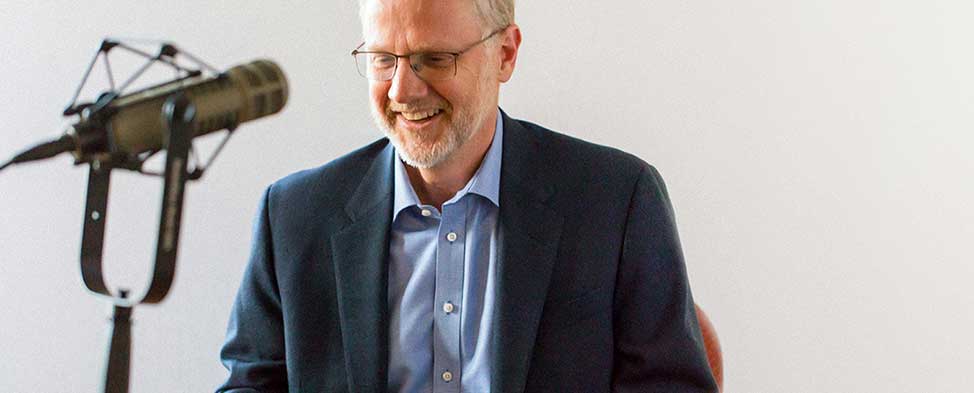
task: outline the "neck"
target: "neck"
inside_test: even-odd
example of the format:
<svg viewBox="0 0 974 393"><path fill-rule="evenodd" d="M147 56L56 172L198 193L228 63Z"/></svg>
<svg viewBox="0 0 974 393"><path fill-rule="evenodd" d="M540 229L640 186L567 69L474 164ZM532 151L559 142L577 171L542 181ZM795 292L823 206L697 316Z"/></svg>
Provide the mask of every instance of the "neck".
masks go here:
<svg viewBox="0 0 974 393"><path fill-rule="evenodd" d="M434 206L442 211L442 205L451 198L467 184L480 166L493 140L497 118L496 112L486 119L485 126L475 134L446 160L431 168L418 168L408 165L404 165L411 185L422 203Z"/></svg>

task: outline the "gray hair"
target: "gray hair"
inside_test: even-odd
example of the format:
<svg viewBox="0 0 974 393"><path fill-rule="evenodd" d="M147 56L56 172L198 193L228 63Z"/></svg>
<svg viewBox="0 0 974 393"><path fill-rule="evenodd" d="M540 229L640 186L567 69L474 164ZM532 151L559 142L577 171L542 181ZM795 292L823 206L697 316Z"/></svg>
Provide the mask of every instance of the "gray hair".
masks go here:
<svg viewBox="0 0 974 393"><path fill-rule="evenodd" d="M466 0L469 1L474 1L476 10L479 16L490 31L503 28L514 23L515 7L515 0ZM369 0L359 0L359 9L360 19L364 21L365 12L365 8Z"/></svg>
<svg viewBox="0 0 974 393"><path fill-rule="evenodd" d="M501 29L514 23L515 5L515 0L475 0L476 9L479 15L485 23L486 26L491 30Z"/></svg>

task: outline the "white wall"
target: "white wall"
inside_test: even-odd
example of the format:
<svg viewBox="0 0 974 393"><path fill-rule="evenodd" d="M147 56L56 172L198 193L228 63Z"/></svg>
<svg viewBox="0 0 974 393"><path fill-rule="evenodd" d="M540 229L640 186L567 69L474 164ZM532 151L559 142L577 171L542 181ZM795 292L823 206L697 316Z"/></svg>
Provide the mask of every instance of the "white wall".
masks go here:
<svg viewBox="0 0 974 393"><path fill-rule="evenodd" d="M517 15L525 37L516 76L502 91L502 106L510 113L586 139L630 150L658 167L667 180L677 213L696 299L709 311L723 342L728 392L955 392L969 389L974 358L974 297L966 285L974 275L974 206L972 114L974 107L973 5L966 1L634 1L520 1ZM315 166L378 137L368 118L365 81L356 75L347 52L359 43L355 2L126 2L6 1L0 11L0 159L58 133L66 123L60 115L98 42L106 35L170 39L221 68L259 57L275 58L287 72L293 90L283 115L244 125L206 177L188 189L177 281L166 303L135 310L132 392L211 391L226 374L217 360L228 311L248 254L251 219L264 186L297 169ZM77 263L86 172L65 157L0 171L0 392L96 392L102 378L110 305L83 290ZM116 173L113 185L106 256L111 284L144 289L154 245L160 185L157 180Z"/></svg>

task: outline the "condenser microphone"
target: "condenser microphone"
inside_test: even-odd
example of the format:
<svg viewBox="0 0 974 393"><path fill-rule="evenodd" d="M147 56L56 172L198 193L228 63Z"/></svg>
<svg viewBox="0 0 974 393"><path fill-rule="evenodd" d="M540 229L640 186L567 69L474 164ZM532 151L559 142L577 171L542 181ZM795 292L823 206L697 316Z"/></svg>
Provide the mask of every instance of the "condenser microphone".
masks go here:
<svg viewBox="0 0 974 393"><path fill-rule="evenodd" d="M193 138L223 129L233 130L241 123L280 112L288 100L288 86L286 78L279 66L270 60L262 59L233 67L215 77L193 75L124 95L103 94L95 103L81 111L81 120L71 126L61 138L38 145L18 155L0 168L17 163L51 157L64 152L71 152L78 161L83 161L97 153L126 153L135 155L163 149L167 123L163 115L163 107L167 100L175 95L183 95L196 110L191 125Z"/></svg>

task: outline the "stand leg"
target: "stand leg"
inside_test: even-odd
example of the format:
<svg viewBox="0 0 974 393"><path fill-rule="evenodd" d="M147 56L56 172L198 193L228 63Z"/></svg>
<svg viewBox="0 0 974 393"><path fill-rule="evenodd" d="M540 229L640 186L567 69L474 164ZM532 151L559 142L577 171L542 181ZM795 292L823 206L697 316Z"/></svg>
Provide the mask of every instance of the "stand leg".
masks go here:
<svg viewBox="0 0 974 393"><path fill-rule="evenodd" d="M128 393L129 388L131 337L131 319L132 307L119 305L115 304L112 319L113 326L109 349L109 357L106 372L106 380L104 390L105 393Z"/></svg>

